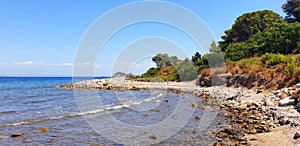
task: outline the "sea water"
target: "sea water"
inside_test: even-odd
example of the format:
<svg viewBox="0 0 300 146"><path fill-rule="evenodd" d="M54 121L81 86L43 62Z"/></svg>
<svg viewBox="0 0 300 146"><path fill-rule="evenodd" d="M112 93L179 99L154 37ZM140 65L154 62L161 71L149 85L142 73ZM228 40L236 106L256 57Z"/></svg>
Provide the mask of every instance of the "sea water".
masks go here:
<svg viewBox="0 0 300 146"><path fill-rule="evenodd" d="M84 117L89 116L99 119L99 125L103 118L103 123L108 114L123 123L133 126L146 126L158 123L171 116L175 121L177 117L172 114L176 108L181 97L186 95L163 91L157 91L154 96L150 90L123 91L97 90L97 96L101 102L101 106L96 106L92 109L87 111L81 111L79 107L73 90L55 88L56 85L66 84L91 78L79 78L73 79L70 77L1 77L0 81L0 134L6 138L0 138L0 145L92 145L96 144L101 145L120 145L113 137L107 138L106 133L102 133L90 124ZM199 128L201 120L194 120L195 116L203 117L205 112L200 108L195 108L191 117L179 131L175 133L169 138L163 140L157 145L208 145L214 143L214 136L211 132L220 128L220 123L224 122L224 118L218 115L204 130ZM78 89L76 96L82 96L88 99L93 90ZM128 135L137 136L130 129L122 128L122 133ZM9 135L20 132L23 133L21 137L14 138ZM46 128L50 130L42 133L41 128ZM126 139L124 140L133 143L134 139ZM160 139L159 135L156 135L155 139ZM113 128L118 130L118 125ZM105 132L110 132L108 127ZM168 132L156 130L162 133ZM148 139L154 139L152 136Z"/></svg>

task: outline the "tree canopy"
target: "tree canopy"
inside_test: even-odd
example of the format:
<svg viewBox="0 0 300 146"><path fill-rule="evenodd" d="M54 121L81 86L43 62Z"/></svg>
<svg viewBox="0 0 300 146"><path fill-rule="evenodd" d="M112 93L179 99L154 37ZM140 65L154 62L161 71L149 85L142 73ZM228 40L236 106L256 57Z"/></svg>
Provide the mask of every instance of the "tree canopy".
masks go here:
<svg viewBox="0 0 300 146"><path fill-rule="evenodd" d="M282 5L282 7L283 11L287 14L286 15L285 19L289 22L296 22L294 21L300 22L300 0L287 0L287 2Z"/></svg>
<svg viewBox="0 0 300 146"><path fill-rule="evenodd" d="M227 48L231 43L242 42L247 40L251 37L257 33L262 31L270 26L275 23L276 23L284 21L280 18L280 15L270 10L262 10L264 11L260 11L248 13L244 14L237 18L235 22L232 26L232 28L225 31L225 35L221 37L224 40L219 42L222 51L225 51Z"/></svg>

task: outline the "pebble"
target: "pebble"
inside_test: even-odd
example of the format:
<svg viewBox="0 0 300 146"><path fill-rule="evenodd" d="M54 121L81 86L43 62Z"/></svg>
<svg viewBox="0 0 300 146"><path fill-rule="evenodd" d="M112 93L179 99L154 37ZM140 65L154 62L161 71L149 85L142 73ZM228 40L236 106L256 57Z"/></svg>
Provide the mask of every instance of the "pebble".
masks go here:
<svg viewBox="0 0 300 146"><path fill-rule="evenodd" d="M0 139L6 138L6 136L0 135Z"/></svg>
<svg viewBox="0 0 300 146"><path fill-rule="evenodd" d="M295 99L291 97L287 98L285 98L279 101L279 106L283 106L294 105L295 101Z"/></svg>
<svg viewBox="0 0 300 146"><path fill-rule="evenodd" d="M293 135L293 139L297 140L298 139L300 138L300 132L296 132L294 136Z"/></svg>
<svg viewBox="0 0 300 146"><path fill-rule="evenodd" d="M26 138L24 141L24 142L28 143L26 142L30 142L33 141L29 138Z"/></svg>
<svg viewBox="0 0 300 146"><path fill-rule="evenodd" d="M22 136L22 133L18 132L18 133L11 134L11 137L18 137Z"/></svg>
<svg viewBox="0 0 300 146"><path fill-rule="evenodd" d="M199 116L195 116L194 120L195 119L197 121L201 120L200 119L200 117Z"/></svg>
<svg viewBox="0 0 300 146"><path fill-rule="evenodd" d="M154 135L149 136L150 139L156 139L158 138Z"/></svg>
<svg viewBox="0 0 300 146"><path fill-rule="evenodd" d="M176 119L178 117L176 115L172 115L172 119Z"/></svg>
<svg viewBox="0 0 300 146"><path fill-rule="evenodd" d="M40 128L41 133L42 132L45 132L49 130L49 128L42 127L43 128Z"/></svg>

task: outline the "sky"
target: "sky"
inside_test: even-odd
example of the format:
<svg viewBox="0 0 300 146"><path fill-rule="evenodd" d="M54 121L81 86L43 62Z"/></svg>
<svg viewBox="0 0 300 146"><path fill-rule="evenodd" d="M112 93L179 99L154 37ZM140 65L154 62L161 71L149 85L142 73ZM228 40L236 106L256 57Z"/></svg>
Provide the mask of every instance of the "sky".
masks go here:
<svg viewBox="0 0 300 146"><path fill-rule="evenodd" d="M28 0L24 1L16 0L2 0L0 6L0 76L72 76L75 57L81 42L91 26L100 18L120 6L128 3L140 1L124 0L112 0L108 1L88 0ZM144 22L131 25L123 28L110 37L98 53L95 54L96 60L94 67L94 76L108 76L117 71L123 71L128 73L139 74L144 72L151 66L155 65L150 59L157 53L169 53L171 50L159 50L165 47L172 47L160 45L155 52L140 57L135 60L123 60L119 58L131 58L127 51L124 55L124 50L129 49L145 39L143 38L160 38L160 40L172 42L180 47L184 53L183 58L192 56L197 51L203 53L202 49L189 35L177 28L163 23L151 22ZM284 17L281 6L286 0L253 0L249 1L233 0L213 0L209 1L189 0L182 1L176 0L169 0L165 2L174 3L190 11L202 20L212 33L217 41L219 41L225 30L230 28L238 16L242 15L243 13L267 9L272 10ZM117 16L116 23L131 16L130 13L126 14ZM147 52L141 48L135 52L128 52L132 54L139 52ZM192 20L183 22L188 25L194 23ZM157 13L165 13L165 11L157 9ZM175 53L172 55L181 55Z"/></svg>

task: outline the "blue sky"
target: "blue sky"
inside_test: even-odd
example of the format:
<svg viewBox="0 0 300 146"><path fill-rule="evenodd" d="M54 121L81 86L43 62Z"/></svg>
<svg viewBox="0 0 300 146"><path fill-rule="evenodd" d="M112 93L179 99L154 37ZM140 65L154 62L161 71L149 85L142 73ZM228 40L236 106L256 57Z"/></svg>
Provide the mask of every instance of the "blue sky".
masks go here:
<svg viewBox="0 0 300 146"><path fill-rule="evenodd" d="M89 27L94 22L101 16L115 7L134 1L126 0L115 1L115 0L108 1L90 0L91 1L79 0L75 1L71 0L28 0L24 1L16 0L2 0L0 6L0 16L1 20L0 27L0 76L71 76L74 57L77 48L83 35ZM248 1L234 0L204 1L188 0L182 1L170 0L169 2L175 3L190 10L201 18L207 25L213 33L216 39L219 40L225 29L229 29L237 17L244 13L254 11L268 9L272 10L284 17L281 6L286 0L254 0ZM183 48L189 48L185 50L187 56L191 56L195 51L201 51L201 49L187 36L178 30L167 25L155 23L144 23L131 26L118 32L107 44L99 56L95 71L95 75L111 75L113 62L124 46L137 39L149 36L157 36L169 39L177 43ZM130 72L137 74L144 72L148 66L154 65L151 61L151 56L144 58L135 65Z"/></svg>

